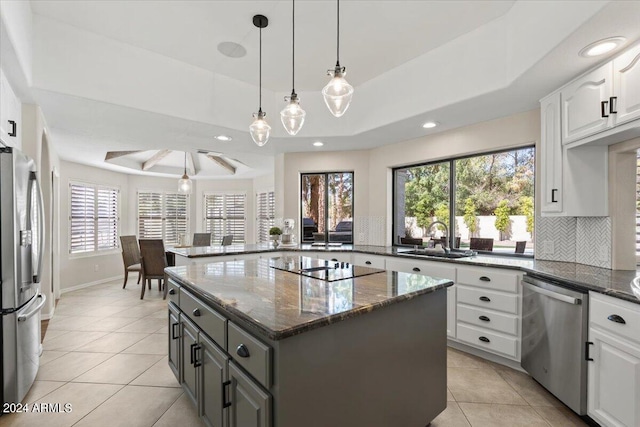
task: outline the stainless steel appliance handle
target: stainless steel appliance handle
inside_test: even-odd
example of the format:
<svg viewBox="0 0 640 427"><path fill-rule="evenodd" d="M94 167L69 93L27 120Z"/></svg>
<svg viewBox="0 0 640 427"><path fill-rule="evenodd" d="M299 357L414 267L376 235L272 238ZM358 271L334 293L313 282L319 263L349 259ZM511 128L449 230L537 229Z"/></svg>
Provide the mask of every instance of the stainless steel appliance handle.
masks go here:
<svg viewBox="0 0 640 427"><path fill-rule="evenodd" d="M573 297L561 294L533 285L529 283L524 283L524 286L529 290L533 292L541 294L560 301L571 304L576 305L580 305L582 301L578 298Z"/></svg>
<svg viewBox="0 0 640 427"><path fill-rule="evenodd" d="M38 238L37 259L32 261L37 265L32 267L35 272L33 275L33 283L39 283L41 279L42 267L42 261L44 253L44 212L42 192L35 172L31 172L30 180L34 183L30 186L32 192L36 191L37 218ZM29 212L30 217L33 212ZM33 194L30 194L30 198L34 195ZM31 205L31 209L33 209L33 205Z"/></svg>
<svg viewBox="0 0 640 427"><path fill-rule="evenodd" d="M26 313L22 315L18 316L17 320L20 321L24 321L38 313L42 308L44 305L46 301L46 295L42 294L40 294L34 298L38 299L36 298L41 298L41 302L37 304L37 306L27 313Z"/></svg>

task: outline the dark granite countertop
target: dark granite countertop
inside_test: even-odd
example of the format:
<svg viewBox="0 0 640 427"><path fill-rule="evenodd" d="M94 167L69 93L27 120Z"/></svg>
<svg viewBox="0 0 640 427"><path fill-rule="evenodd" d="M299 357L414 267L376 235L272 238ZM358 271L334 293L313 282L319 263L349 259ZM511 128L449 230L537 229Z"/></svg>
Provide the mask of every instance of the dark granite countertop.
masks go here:
<svg viewBox="0 0 640 427"><path fill-rule="evenodd" d="M327 281L273 268L277 265L288 264L293 266L317 268L323 266L325 261L302 256L287 256L283 256L266 259L216 262L186 266L170 267L165 270L169 276L212 306L222 310L244 321L249 328L273 340L277 340L366 313L392 304L397 303L453 285L450 280L412 274L373 269L367 267L349 266L360 277L331 281Z"/></svg>
<svg viewBox="0 0 640 427"><path fill-rule="evenodd" d="M449 259L401 254L411 248L362 245L344 245L337 247L314 246L307 244L295 247L274 249L270 243L263 244L184 248L180 249L169 249L176 254L190 258L229 255L235 255L267 252L300 251L349 252L388 256L395 256L408 259L420 259L434 261L455 263L459 265L473 265L500 268L517 269L543 278L557 281L568 286L583 290L590 290L640 304L640 285L633 286L632 282L636 277L640 277L640 271L634 270L612 270L575 263L540 260L536 260L526 257L513 257L481 255L465 258Z"/></svg>

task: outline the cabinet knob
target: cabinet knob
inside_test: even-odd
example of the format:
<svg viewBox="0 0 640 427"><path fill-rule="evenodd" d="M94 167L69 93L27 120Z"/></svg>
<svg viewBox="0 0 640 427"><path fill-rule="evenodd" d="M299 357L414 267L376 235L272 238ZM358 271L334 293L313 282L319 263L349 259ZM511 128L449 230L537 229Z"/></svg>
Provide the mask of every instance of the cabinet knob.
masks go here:
<svg viewBox="0 0 640 427"><path fill-rule="evenodd" d="M237 347L236 351L237 355L244 358L248 358L250 355L249 349L247 348L245 344L241 344Z"/></svg>
<svg viewBox="0 0 640 427"><path fill-rule="evenodd" d="M171 288L173 289L170 289L168 293L171 295L175 295L176 294L175 289Z"/></svg>
<svg viewBox="0 0 640 427"><path fill-rule="evenodd" d="M481 341L488 343L490 342L490 339L486 337L482 336L480 336L479 339Z"/></svg>
<svg viewBox="0 0 640 427"><path fill-rule="evenodd" d="M478 280L486 282L490 282L492 280L488 277L486 276L482 276L478 278L480 279Z"/></svg>
<svg viewBox="0 0 640 427"><path fill-rule="evenodd" d="M490 298L485 296L481 296L480 298L479 296L479 300L486 302L490 302L491 300Z"/></svg>
<svg viewBox="0 0 640 427"><path fill-rule="evenodd" d="M479 315L479 320L487 322L491 321L490 320L490 318L486 316L482 315L480 317Z"/></svg>
<svg viewBox="0 0 640 427"><path fill-rule="evenodd" d="M412 270L415 272L419 272L421 271L420 268L416 267L415 266Z"/></svg>
<svg viewBox="0 0 640 427"><path fill-rule="evenodd" d="M616 323L622 324L626 324L626 321L620 316L616 314L612 314L607 317L607 319Z"/></svg>
<svg viewBox="0 0 640 427"><path fill-rule="evenodd" d="M367 265L371 265L372 264L371 261L366 261L365 264Z"/></svg>
<svg viewBox="0 0 640 427"><path fill-rule="evenodd" d="M201 312L200 312L199 308L195 308L197 309L194 309L192 313L193 313L193 315L197 317L201 316Z"/></svg>

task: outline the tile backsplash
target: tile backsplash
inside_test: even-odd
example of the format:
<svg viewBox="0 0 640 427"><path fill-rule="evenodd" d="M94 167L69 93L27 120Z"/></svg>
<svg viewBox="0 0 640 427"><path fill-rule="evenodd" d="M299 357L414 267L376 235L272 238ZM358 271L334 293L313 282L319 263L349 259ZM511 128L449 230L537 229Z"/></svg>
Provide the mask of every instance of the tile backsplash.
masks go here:
<svg viewBox="0 0 640 427"><path fill-rule="evenodd" d="M536 259L572 262L611 269L611 219L607 217L536 217L536 248L535 255Z"/></svg>

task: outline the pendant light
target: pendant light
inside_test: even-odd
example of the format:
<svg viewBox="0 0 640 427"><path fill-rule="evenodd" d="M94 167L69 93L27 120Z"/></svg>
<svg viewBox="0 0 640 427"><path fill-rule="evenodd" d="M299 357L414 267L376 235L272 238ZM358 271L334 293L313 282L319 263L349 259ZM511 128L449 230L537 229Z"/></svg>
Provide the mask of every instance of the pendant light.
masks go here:
<svg viewBox="0 0 640 427"><path fill-rule="evenodd" d="M178 193L183 194L191 194L192 188L192 181L187 174L186 169L186 163L187 153L185 150L184 157L184 173L178 183Z"/></svg>
<svg viewBox="0 0 640 427"><path fill-rule="evenodd" d="M261 87L262 39L261 33L263 28L267 27L268 23L268 19L262 15L255 15L253 18L253 24L260 29L259 60L259 112L253 114L254 120L249 129L253 141L259 146L263 146L268 142L271 128L265 119L266 113L263 112L261 108L261 98L262 92Z"/></svg>
<svg viewBox="0 0 640 427"><path fill-rule="evenodd" d="M346 74L346 68L340 66L339 57L339 19L340 15L339 10L339 0L337 0L337 59L335 68L332 70L328 70L327 74L332 77L328 84L323 88L322 93L326 104L332 114L336 117L341 117L346 111L350 104L354 90L353 86L348 83L344 77Z"/></svg>
<svg viewBox="0 0 640 427"><path fill-rule="evenodd" d="M292 0L292 91L290 96L284 97L288 104L281 112L281 121L286 131L292 136L296 135L304 124L306 113L300 106L298 97L295 91L295 0Z"/></svg>

